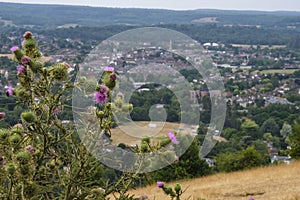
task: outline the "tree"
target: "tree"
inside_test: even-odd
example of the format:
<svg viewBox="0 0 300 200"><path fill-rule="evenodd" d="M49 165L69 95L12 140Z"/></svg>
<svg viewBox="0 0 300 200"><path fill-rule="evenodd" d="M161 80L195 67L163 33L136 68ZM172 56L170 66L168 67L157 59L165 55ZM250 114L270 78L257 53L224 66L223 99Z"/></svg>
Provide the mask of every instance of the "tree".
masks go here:
<svg viewBox="0 0 300 200"><path fill-rule="evenodd" d="M279 136L280 130L279 126L273 118L270 118L265 121L264 122L261 127L261 131L262 135L264 133L269 133L267 132L271 133L274 136Z"/></svg>
<svg viewBox="0 0 300 200"><path fill-rule="evenodd" d="M151 173L150 176L152 180L152 181L163 180L167 182L181 179L194 178L196 177L208 175L212 173L212 170L205 161L200 159L199 156L200 145L198 140L194 139L192 143L189 147L187 151L180 157L178 161L167 167ZM189 136L182 136L178 135L178 139L182 141L184 138L181 137L191 137Z"/></svg>
<svg viewBox="0 0 300 200"><path fill-rule="evenodd" d="M292 129L291 125L290 125L286 123L284 123L281 130L280 129L280 134L283 138L283 139L287 138L292 131Z"/></svg>
<svg viewBox="0 0 300 200"><path fill-rule="evenodd" d="M248 169L259 166L263 164L263 159L261 155L258 151L255 150L253 146L251 146L241 152L235 153L227 153L219 154L216 159L216 161L217 167L219 171L227 172L238 171L236 170Z"/></svg>
<svg viewBox="0 0 300 200"><path fill-rule="evenodd" d="M243 122L241 126L241 130L242 129L244 135L252 136L254 139L262 137L261 136L259 132L259 128L258 123L257 125L254 121L250 120L246 120L248 121Z"/></svg>
<svg viewBox="0 0 300 200"><path fill-rule="evenodd" d="M289 137L291 149L289 152L291 157L298 159L300 159L300 124L297 122L295 122L293 127L292 132Z"/></svg>

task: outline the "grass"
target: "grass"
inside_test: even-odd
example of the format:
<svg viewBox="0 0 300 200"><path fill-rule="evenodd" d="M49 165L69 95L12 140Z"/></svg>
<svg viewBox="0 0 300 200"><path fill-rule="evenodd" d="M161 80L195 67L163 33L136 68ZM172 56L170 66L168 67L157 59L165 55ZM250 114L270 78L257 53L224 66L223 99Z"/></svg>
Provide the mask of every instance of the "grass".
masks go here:
<svg viewBox="0 0 300 200"><path fill-rule="evenodd" d="M147 136L153 138L158 138L163 136L167 136L167 133L170 131L174 132L187 133L192 133L192 130L197 130L197 128L195 127L183 124L174 123L166 122L157 122L139 121L141 122L128 123L121 125L114 129L112 129L112 139L115 144L123 143L128 145L132 145L139 144L142 138ZM157 126L155 127L149 127L149 124L154 124Z"/></svg>
<svg viewBox="0 0 300 200"><path fill-rule="evenodd" d="M182 195L182 200L188 199L193 200L205 199L206 200L247 200L251 197L257 200L300 200L300 161L288 165L284 164L276 165L249 170L225 174L221 173L215 175L184 181L179 181L183 189L187 188L187 191ZM150 200L164 200L168 199L156 185L152 185L144 188L139 188L130 193L139 196L143 194L147 194ZM168 184L169 185L175 185L175 183Z"/></svg>

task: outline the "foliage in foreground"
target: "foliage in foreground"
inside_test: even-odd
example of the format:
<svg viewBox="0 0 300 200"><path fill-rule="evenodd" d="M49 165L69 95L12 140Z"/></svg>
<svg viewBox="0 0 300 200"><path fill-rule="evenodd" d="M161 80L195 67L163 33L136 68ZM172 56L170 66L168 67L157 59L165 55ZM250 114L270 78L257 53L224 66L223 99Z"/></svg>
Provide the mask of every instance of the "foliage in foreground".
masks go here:
<svg viewBox="0 0 300 200"><path fill-rule="evenodd" d="M74 88L82 89L81 85L85 85L89 81L84 77L80 77L79 83L74 83L75 73L69 73L70 66L66 63L57 63L50 66L45 66L41 59L41 54L31 32L25 32L21 50L16 46L11 48L17 63L17 74L19 82L15 88L9 85L6 96L17 98L17 104L27 109L21 113L19 123L7 129L0 129L0 198L10 200L25 199L111 199L128 200L137 198L128 194L128 190L132 188L135 182L142 177L141 171L121 174L118 181L112 183L103 179L104 173L103 167L89 150L99 147L101 141L92 139L100 135L110 135L113 124L112 108L119 109L132 109L132 105L122 103L122 95L118 95L115 101L112 100L112 92L117 83L117 76L112 67L106 67L100 81L101 85L97 83L91 87L91 91L84 91L89 98L93 98L98 106L90 107L86 112L76 113L85 117L84 135L80 135L72 122L60 120L59 115L67 106L66 102L70 99L70 91ZM150 149L157 150L162 147L161 143L152 145L149 139L141 140L141 145L131 149L135 153L141 155ZM169 132L166 144L179 144L174 134ZM4 112L0 112L0 121L6 117ZM175 158L175 153L165 151L170 156ZM100 127L95 130L90 128L96 124ZM147 199L146 194L137 199Z"/></svg>

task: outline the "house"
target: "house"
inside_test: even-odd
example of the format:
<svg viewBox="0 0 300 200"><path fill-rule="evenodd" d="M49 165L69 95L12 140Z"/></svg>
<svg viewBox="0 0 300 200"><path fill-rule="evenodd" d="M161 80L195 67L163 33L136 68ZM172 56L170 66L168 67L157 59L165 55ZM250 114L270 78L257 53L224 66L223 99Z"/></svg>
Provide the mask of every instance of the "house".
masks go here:
<svg viewBox="0 0 300 200"><path fill-rule="evenodd" d="M204 158L206 163L210 166L208 167L214 167L215 165L215 163L213 159L208 158Z"/></svg>
<svg viewBox="0 0 300 200"><path fill-rule="evenodd" d="M269 96L265 98L265 106L267 106L271 104L293 104L287 100L287 99L279 97L271 96Z"/></svg>
<svg viewBox="0 0 300 200"><path fill-rule="evenodd" d="M271 163L278 162L282 162L288 164L290 164L292 161L290 156L282 156L274 155L270 157L271 161Z"/></svg>

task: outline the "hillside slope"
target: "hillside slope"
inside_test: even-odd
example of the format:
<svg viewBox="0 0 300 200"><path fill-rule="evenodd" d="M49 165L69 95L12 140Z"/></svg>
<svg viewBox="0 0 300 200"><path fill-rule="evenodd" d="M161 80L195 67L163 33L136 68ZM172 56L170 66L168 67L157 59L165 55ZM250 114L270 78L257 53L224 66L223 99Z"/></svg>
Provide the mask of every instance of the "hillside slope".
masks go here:
<svg viewBox="0 0 300 200"><path fill-rule="evenodd" d="M236 24L272 26L281 26L295 25L299 22L300 12L274 12L252 11L209 10L211 9L188 10L182 11L155 9L116 8L95 7L85 6L53 5L29 4L8 3L0 2L0 22L0 26L8 23L9 24L18 26L46 28L63 27L72 25L99 27L109 25L115 25L120 24L125 25L141 25L164 24L187 24L194 23L198 24L207 23ZM208 18L215 19L211 21L207 21Z"/></svg>
<svg viewBox="0 0 300 200"><path fill-rule="evenodd" d="M185 181L178 182L182 185L183 189L187 188L187 190L184 194L182 200L189 199L197 200L202 198L206 200L247 200L252 197L256 200L300 200L300 160L289 165L283 164L244 171L225 174L218 174L211 176ZM138 195L147 194L150 200L164 200L168 199L159 188L154 185L143 188L139 188L131 193ZM166 185L172 186L176 183L171 183Z"/></svg>

